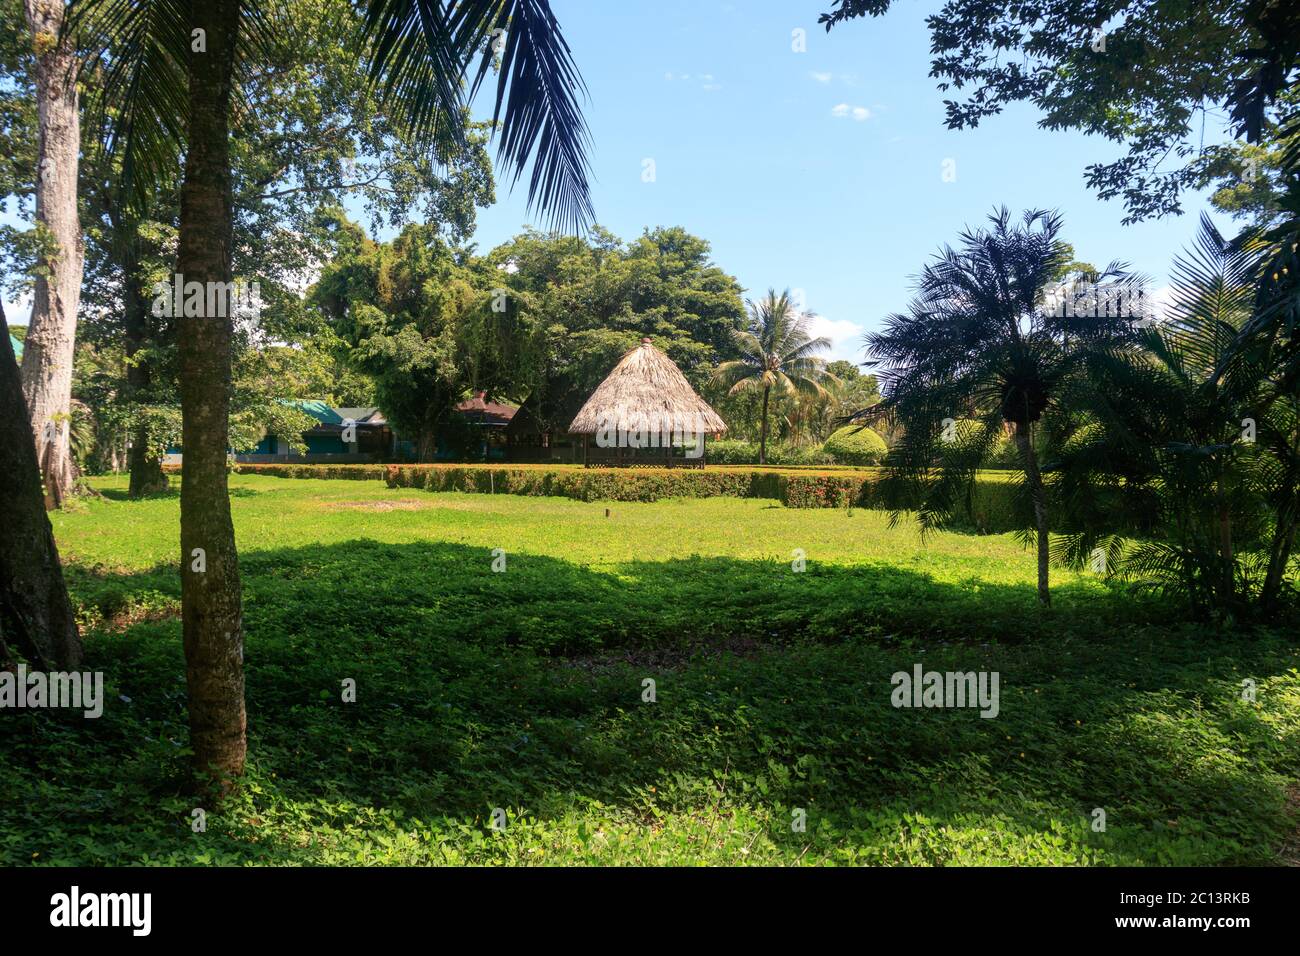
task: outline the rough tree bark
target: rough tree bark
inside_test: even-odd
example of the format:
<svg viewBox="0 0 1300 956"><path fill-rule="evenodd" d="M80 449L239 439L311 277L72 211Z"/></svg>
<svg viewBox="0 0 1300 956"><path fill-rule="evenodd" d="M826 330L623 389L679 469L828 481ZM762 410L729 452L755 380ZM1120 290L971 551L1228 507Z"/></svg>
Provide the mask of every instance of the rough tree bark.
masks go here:
<svg viewBox="0 0 1300 956"><path fill-rule="evenodd" d="M78 165L80 141L77 57L73 37L60 35L64 18L64 0L25 0L26 18L32 34L35 54L35 82L38 113L38 165L36 179L36 221L57 246L51 256L40 261L42 272L36 279L30 326L24 345L22 386L46 484L47 506L57 507L72 492L76 477L69 450L71 392L76 324L83 269L83 246L77 208Z"/></svg>
<svg viewBox="0 0 1300 956"><path fill-rule="evenodd" d="M0 502L0 664L9 662L9 644L43 669L68 670L81 666L82 646L62 572L50 522L45 511L35 447L31 440L17 362L7 333L0 336L0 475L4 475L5 489ZM0 305L0 327L7 327Z"/></svg>
<svg viewBox="0 0 1300 956"><path fill-rule="evenodd" d="M182 598L191 745L199 784L223 793L243 771L246 751L241 591L227 480L228 416L230 400L232 323L228 315L177 318L181 378L183 462L181 493ZM232 193L229 147L229 114L235 45L240 17L240 0L190 0L193 43L188 65L190 116L181 203L177 270L187 283L228 283L232 277Z"/></svg>
<svg viewBox="0 0 1300 956"><path fill-rule="evenodd" d="M770 386L764 386L760 430L760 452L759 465L766 465L766 444L768 428L768 410Z"/></svg>

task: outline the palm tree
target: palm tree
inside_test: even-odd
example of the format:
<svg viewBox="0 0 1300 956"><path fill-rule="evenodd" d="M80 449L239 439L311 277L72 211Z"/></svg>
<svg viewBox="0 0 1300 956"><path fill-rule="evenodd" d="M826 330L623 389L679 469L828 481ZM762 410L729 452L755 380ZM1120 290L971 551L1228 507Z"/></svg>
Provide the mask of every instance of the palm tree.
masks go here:
<svg viewBox="0 0 1300 956"><path fill-rule="evenodd" d="M1300 110L1292 109L1278 122L1284 144L1281 167L1285 187L1278 203L1279 220L1265 231L1251 230L1234 240L1237 247L1257 249L1262 265L1255 279L1254 315L1216 371L1216 376L1233 374L1238 366L1267 368L1270 394L1265 404L1268 409L1275 401L1291 407L1293 415L1300 406ZM1274 605L1281 592L1300 528L1300 440L1292 433L1289 450L1275 445L1275 453L1285 465L1273 487L1269 500L1274 516L1274 530L1260 601L1266 611ZM1251 92L1260 97L1256 108L1262 111L1266 86ZM1258 139L1258 126L1250 138Z"/></svg>
<svg viewBox="0 0 1300 956"><path fill-rule="evenodd" d="M1058 542L1058 557L1077 566L1099 547L1107 556L1107 570L1152 584L1187 601L1193 614L1229 618L1248 612L1253 598L1267 606L1276 596L1294 537L1300 469L1299 395L1284 383L1285 367L1276 348L1257 348L1240 337L1252 317L1263 249L1232 245L1203 214L1195 246L1175 261L1168 323L1139 331L1127 347L1103 349L1089 359L1089 376L1079 384L1073 405L1085 414L1086 425L1065 442L1058 462L1065 504L1078 531ZM1131 530L1139 540L1131 545L1116 533L1117 524Z"/></svg>
<svg viewBox="0 0 1300 956"><path fill-rule="evenodd" d="M828 350L832 344L827 337L810 338L805 329L814 313L797 311L787 290L778 296L772 289L757 303L747 299L749 318L748 328L733 331L733 342L742 357L719 364L713 374L714 380L729 387L729 395L762 389L762 404L760 434L760 464L766 464L769 398L774 388L781 395L826 396L821 382L828 378L824 360L812 353Z"/></svg>
<svg viewBox="0 0 1300 956"><path fill-rule="evenodd" d="M918 276L917 295L906 314L890 315L883 331L866 336L866 344L877 360L884 399L875 411L905 432L887 457L882 491L895 508L916 507L924 531L956 520L969 500L978 466L988 457L1009 423L1021 462L1021 506L1026 518L1025 541L1036 540L1039 603L1050 605L1048 501L1033 430L1045 414L1056 409L1063 385L1075 370L1078 348L1123 334L1129 323L1119 315L1062 317L1045 306L1044 293L1068 261L1068 247L1057 240L1062 223L1058 215L1040 210L1028 211L1016 225L1005 207L988 216L992 228L963 231L960 251L946 246ZM1111 265L1098 278L1124 280L1120 266ZM963 420L963 434L956 435L956 424Z"/></svg>
<svg viewBox="0 0 1300 956"><path fill-rule="evenodd" d="M530 163L529 199L562 226L581 227L593 218L587 183L586 130L576 100L584 87L547 0L369 0L355 48L393 114L404 116L412 137L433 147L437 136L465 137L470 103L494 65L498 65L494 119L499 125L499 159L517 181ZM275 4L261 0L79 0L73 14L87 19L105 40L110 68L105 77L105 102L113 108L107 143L110 153L121 150L123 196L128 204L144 205L149 183L184 150L177 270L189 282L228 284L232 279L232 182L229 149L229 113L241 77L257 64L259 46L276 24L267 14ZM184 455L181 507L182 606L192 752L196 772L222 789L243 770L246 748L243 671L242 599L227 480L232 328L230 316L178 318Z"/></svg>

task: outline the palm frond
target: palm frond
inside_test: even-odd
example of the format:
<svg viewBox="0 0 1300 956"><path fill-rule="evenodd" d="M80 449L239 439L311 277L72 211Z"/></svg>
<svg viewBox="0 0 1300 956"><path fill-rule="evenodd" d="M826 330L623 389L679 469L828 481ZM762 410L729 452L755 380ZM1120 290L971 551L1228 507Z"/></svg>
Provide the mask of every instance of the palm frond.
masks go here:
<svg viewBox="0 0 1300 956"><path fill-rule="evenodd" d="M463 106L472 100L499 57L493 119L499 130L498 156L516 184L531 161L528 207L545 210L558 228L580 230L595 220L588 183L590 139L577 99L587 91L547 0L369 0L365 29L372 46L371 77L381 88L384 100L405 112L411 132L420 141L434 142L439 121L457 121Z"/></svg>
<svg viewBox="0 0 1300 956"><path fill-rule="evenodd" d="M103 77L92 93L90 127L101 131L92 148L102 150L110 164L121 164L117 187L127 208L142 213L156 184L172 178L183 147L189 107L187 65L191 42L188 3L183 0L74 0L69 11L69 27L94 39L89 60L105 64Z"/></svg>

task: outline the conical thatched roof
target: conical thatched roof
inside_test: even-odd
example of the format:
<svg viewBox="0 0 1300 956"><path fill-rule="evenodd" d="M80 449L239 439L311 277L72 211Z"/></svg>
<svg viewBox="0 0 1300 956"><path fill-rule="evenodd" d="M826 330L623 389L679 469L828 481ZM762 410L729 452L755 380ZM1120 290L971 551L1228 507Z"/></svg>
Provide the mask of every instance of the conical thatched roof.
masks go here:
<svg viewBox="0 0 1300 956"><path fill-rule="evenodd" d="M718 435L726 430L726 424L716 412L696 394L676 364L646 338L639 346L626 353L578 412L569 429L573 434L595 434L601 430L632 432L671 430L678 433Z"/></svg>

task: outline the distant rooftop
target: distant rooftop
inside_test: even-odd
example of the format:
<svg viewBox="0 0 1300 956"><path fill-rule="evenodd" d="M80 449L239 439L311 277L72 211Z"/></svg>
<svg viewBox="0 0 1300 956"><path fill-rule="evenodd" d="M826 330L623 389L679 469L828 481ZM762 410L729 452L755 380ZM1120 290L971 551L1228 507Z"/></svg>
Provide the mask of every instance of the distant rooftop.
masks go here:
<svg viewBox="0 0 1300 956"><path fill-rule="evenodd" d="M516 406L489 401L485 391L479 391L473 397L462 402L455 406L455 411L459 413L467 420L478 424L500 426L507 426L518 410Z"/></svg>
<svg viewBox="0 0 1300 956"><path fill-rule="evenodd" d="M357 424L380 425L386 424L386 420L377 407L333 407L321 400L298 399L285 402L325 425L341 426L349 419Z"/></svg>

